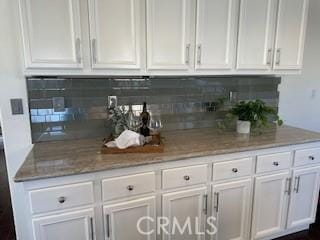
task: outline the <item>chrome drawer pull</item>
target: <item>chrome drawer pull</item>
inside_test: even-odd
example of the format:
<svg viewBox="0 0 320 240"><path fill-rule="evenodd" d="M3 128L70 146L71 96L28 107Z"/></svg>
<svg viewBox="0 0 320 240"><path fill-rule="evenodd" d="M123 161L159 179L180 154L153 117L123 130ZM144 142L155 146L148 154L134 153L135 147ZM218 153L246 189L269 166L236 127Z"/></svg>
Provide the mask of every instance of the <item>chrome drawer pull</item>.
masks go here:
<svg viewBox="0 0 320 240"><path fill-rule="evenodd" d="M279 66L281 62L281 50L279 47L277 50L277 56L276 65L278 65Z"/></svg>
<svg viewBox="0 0 320 240"><path fill-rule="evenodd" d="M273 65L271 64L272 58L272 49L270 48L268 49L267 60L267 65Z"/></svg>
<svg viewBox="0 0 320 240"><path fill-rule="evenodd" d="M285 194L286 192L289 196L291 193L291 183L292 179L291 178L287 178L286 181L286 187Z"/></svg>
<svg viewBox="0 0 320 240"><path fill-rule="evenodd" d="M185 181L189 181L190 180L190 176L186 175L185 177L184 175L184 179Z"/></svg>
<svg viewBox="0 0 320 240"><path fill-rule="evenodd" d="M299 193L300 185L300 175L299 177L295 177L295 186L294 191L297 193Z"/></svg>
<svg viewBox="0 0 320 240"><path fill-rule="evenodd" d="M219 210L219 192L215 192L214 195L214 199L216 200L214 206L215 211L218 212Z"/></svg>
<svg viewBox="0 0 320 240"><path fill-rule="evenodd" d="M233 168L232 171L232 172L237 173L238 171L238 169L237 168Z"/></svg>
<svg viewBox="0 0 320 240"><path fill-rule="evenodd" d="M201 44L199 44L197 48L197 54L198 52L197 59L197 64L200 65L201 65L201 55L202 51L201 53L202 48L201 50Z"/></svg>
<svg viewBox="0 0 320 240"><path fill-rule="evenodd" d="M187 44L186 47L185 60L185 64L187 64L187 66L190 62L190 52L191 44Z"/></svg>
<svg viewBox="0 0 320 240"><path fill-rule="evenodd" d="M94 226L93 219L94 218L90 217L90 221L91 235L91 240L94 240Z"/></svg>
<svg viewBox="0 0 320 240"><path fill-rule="evenodd" d="M314 159L315 161L315 157L313 156L309 156L309 159L313 161Z"/></svg>
<svg viewBox="0 0 320 240"><path fill-rule="evenodd" d="M130 186L127 186L128 191L133 191L134 190L134 186L132 185L128 185Z"/></svg>
<svg viewBox="0 0 320 240"><path fill-rule="evenodd" d="M208 213L208 195L206 194L202 197L204 197L204 206L203 211L206 216Z"/></svg>
<svg viewBox="0 0 320 240"><path fill-rule="evenodd" d="M62 204L66 201L66 197L59 197L58 200L59 203Z"/></svg>
<svg viewBox="0 0 320 240"><path fill-rule="evenodd" d="M81 42L80 38L77 38L76 41L75 45L76 55L77 63L78 63L80 64L82 60L81 57Z"/></svg>
<svg viewBox="0 0 320 240"><path fill-rule="evenodd" d="M106 232L108 240L110 237L110 231L111 233L110 224L110 216L108 213L106 216Z"/></svg>
<svg viewBox="0 0 320 240"><path fill-rule="evenodd" d="M279 162L273 162L274 167L275 166L279 166Z"/></svg>

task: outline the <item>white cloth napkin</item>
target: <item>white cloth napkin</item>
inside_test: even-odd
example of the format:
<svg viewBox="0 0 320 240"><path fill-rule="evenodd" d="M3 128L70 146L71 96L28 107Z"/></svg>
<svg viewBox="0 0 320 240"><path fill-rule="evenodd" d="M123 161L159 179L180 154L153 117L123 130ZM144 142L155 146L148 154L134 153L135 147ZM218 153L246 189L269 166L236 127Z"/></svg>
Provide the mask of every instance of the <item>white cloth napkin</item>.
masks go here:
<svg viewBox="0 0 320 240"><path fill-rule="evenodd" d="M129 147L133 147L142 146L145 144L145 137L137 133L130 130L124 130L126 131L122 132L120 136L113 141L111 141L105 144L108 147L112 148L116 147L120 149L125 149Z"/></svg>

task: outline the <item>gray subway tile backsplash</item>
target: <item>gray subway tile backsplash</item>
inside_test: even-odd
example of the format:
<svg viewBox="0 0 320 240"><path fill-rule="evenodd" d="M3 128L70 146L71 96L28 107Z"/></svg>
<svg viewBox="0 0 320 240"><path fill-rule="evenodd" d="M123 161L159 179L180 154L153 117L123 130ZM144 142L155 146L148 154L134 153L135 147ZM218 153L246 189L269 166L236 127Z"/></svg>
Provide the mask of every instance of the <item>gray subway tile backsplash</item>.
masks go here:
<svg viewBox="0 0 320 240"><path fill-rule="evenodd" d="M164 130L171 130L210 127L216 127L218 121L223 119L227 110L231 105L240 100L248 100L261 99L277 109L279 100L278 85L282 79L273 76L251 77L232 76L234 77L169 77L131 78L127 77L119 78L77 78L33 77L27 79L30 114L33 140L35 142L97 137L106 137L111 131L111 123L107 120L108 116L106 107L108 96L113 95L118 97L118 105L131 105L137 115L142 109L142 103L147 100L149 112L154 115L160 115L164 126ZM53 98L63 97L65 108L56 113L53 107ZM226 98L225 107L217 108L215 103L222 98Z"/></svg>

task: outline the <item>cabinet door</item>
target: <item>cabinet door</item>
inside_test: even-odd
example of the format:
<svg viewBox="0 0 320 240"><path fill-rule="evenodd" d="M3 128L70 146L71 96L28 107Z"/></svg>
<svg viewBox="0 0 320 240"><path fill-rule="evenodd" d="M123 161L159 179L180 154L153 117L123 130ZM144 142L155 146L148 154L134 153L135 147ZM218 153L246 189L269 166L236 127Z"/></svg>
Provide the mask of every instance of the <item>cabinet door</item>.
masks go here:
<svg viewBox="0 0 320 240"><path fill-rule="evenodd" d="M251 198L251 179L239 181L216 185L213 188L212 204L213 208L213 214L217 220L217 227L218 231L216 239L223 240L244 240L249 239L250 220Z"/></svg>
<svg viewBox="0 0 320 240"><path fill-rule="evenodd" d="M156 214L155 205L155 197L150 197L111 205L104 206L105 226L105 235L107 240L126 240L130 239L135 240L155 240L155 224L156 220L155 218ZM149 234L143 234L145 233L151 233ZM142 232L139 231L140 228Z"/></svg>
<svg viewBox="0 0 320 240"><path fill-rule="evenodd" d="M205 228L205 217L207 209L207 188L204 187L195 189L182 191L178 192L168 193L163 195L162 209L163 213L163 217L169 220L169 225L166 229L162 234L162 240L197 240L204 239L204 235L199 232L204 232ZM175 224L178 223L182 228L185 224L189 227L186 227L186 231L180 233L177 227L179 225Z"/></svg>
<svg viewBox="0 0 320 240"><path fill-rule="evenodd" d="M81 32L80 27L80 17L79 0L20 0L21 16L21 22L23 30L23 39L26 68L82 68Z"/></svg>
<svg viewBox="0 0 320 240"><path fill-rule="evenodd" d="M304 45L305 36L307 19L308 11L308 0L279 0L278 17L276 40L275 47L276 51L274 63L274 68L286 70L287 69L301 69L302 65Z"/></svg>
<svg viewBox="0 0 320 240"><path fill-rule="evenodd" d="M90 26L90 30L92 61L93 68L112 69L140 69L141 48L140 39L142 37L141 22L141 9L140 0L89 0Z"/></svg>
<svg viewBox="0 0 320 240"><path fill-rule="evenodd" d="M36 240L95 240L94 225L94 209L88 209L86 210L81 210L63 214L55 215L33 219L34 238Z"/></svg>
<svg viewBox="0 0 320 240"><path fill-rule="evenodd" d="M194 24L193 2L189 0L147 0L147 55L148 69L186 70L192 66L193 58L193 40L194 32L192 32L192 24Z"/></svg>
<svg viewBox="0 0 320 240"><path fill-rule="evenodd" d="M237 9L238 5L236 0L198 0L197 13L196 51L196 56L195 63L196 69L205 69L209 70L220 69L232 69L235 57L235 41L237 29Z"/></svg>
<svg viewBox="0 0 320 240"><path fill-rule="evenodd" d="M272 66L272 59L274 35L275 31L276 9L276 0L241 0L240 9L240 15L238 43L237 64L237 69L251 69L270 70Z"/></svg>
<svg viewBox="0 0 320 240"><path fill-rule="evenodd" d="M288 207L289 194L290 182L290 177L289 173L281 173L278 174L267 176L256 177L255 185L254 204L253 213L252 230L253 238L256 239L260 238L267 237L273 234L279 233L285 230L286 224L286 219Z"/></svg>
<svg viewBox="0 0 320 240"><path fill-rule="evenodd" d="M290 202L290 206L288 222L288 228L292 228L313 223L315 220L319 193L320 175L320 166L315 168L310 168L299 170L295 170L293 174L293 180L292 194Z"/></svg>

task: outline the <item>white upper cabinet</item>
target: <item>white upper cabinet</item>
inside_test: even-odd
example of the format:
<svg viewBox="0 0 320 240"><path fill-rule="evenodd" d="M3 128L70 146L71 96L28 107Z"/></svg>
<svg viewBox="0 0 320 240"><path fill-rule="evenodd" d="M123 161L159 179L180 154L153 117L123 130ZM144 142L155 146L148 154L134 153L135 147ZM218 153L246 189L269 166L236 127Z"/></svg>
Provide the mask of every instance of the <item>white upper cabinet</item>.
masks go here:
<svg viewBox="0 0 320 240"><path fill-rule="evenodd" d="M286 70L289 69L301 69L302 65L304 45L305 36L307 19L308 13L308 0L279 0L278 16L277 27L277 31L275 45L275 51L276 51L274 63L274 69Z"/></svg>
<svg viewBox="0 0 320 240"><path fill-rule="evenodd" d="M82 68L82 57L81 34L79 0L20 0L20 5L23 35L24 53L26 68L64 68L68 69L73 68Z"/></svg>
<svg viewBox="0 0 320 240"><path fill-rule="evenodd" d="M293 174L293 182L292 193L289 212L288 223L288 228L292 228L309 224L313 223L315 219L317 208L320 180L320 167L310 168L299 170L295 170Z"/></svg>
<svg viewBox="0 0 320 240"><path fill-rule="evenodd" d="M247 74L274 74L299 73L302 68L309 0L146 0L19 0L26 72L32 75L55 75L77 74L84 75L96 74L119 75L182 75Z"/></svg>
<svg viewBox="0 0 320 240"><path fill-rule="evenodd" d="M240 8L238 44L237 63L237 69L242 70L242 69L251 70L270 70L272 67L272 58L275 27L276 13L276 0L241 0Z"/></svg>
<svg viewBox="0 0 320 240"><path fill-rule="evenodd" d="M236 43L238 8L238 1L234 0L198 0L197 13L196 43L195 64L196 69L214 70L219 69L232 69L234 66Z"/></svg>
<svg viewBox="0 0 320 240"><path fill-rule="evenodd" d="M194 2L190 0L147 0L147 50L148 48L147 57L147 68L153 70L157 69L170 70L188 70L193 64L194 34L193 28L194 22L194 6Z"/></svg>
<svg viewBox="0 0 320 240"><path fill-rule="evenodd" d="M140 69L141 65L141 40L143 36L141 20L141 0L89 0L90 29L91 47L92 67L99 69Z"/></svg>

